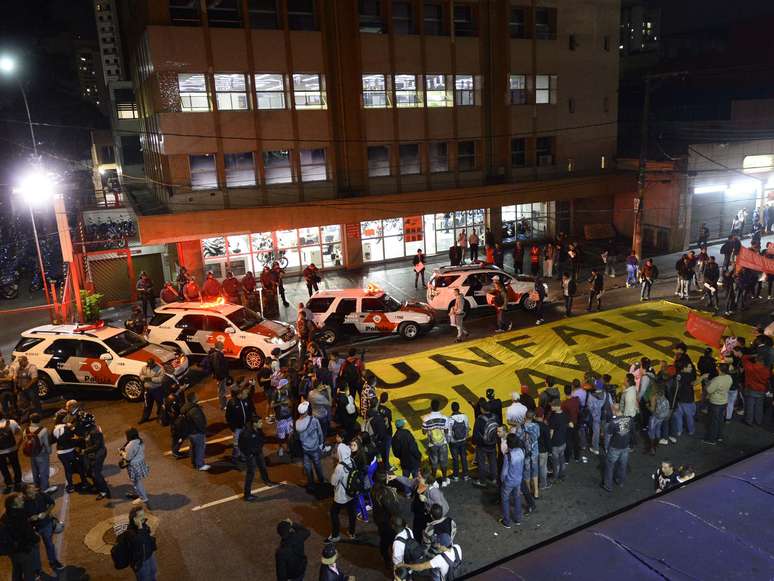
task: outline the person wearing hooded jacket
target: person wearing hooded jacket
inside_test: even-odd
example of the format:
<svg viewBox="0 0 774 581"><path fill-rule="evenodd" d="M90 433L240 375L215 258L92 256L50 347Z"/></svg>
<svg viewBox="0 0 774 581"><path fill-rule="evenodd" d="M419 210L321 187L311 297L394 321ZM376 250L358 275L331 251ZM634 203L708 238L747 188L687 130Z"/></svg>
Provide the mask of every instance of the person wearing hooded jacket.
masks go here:
<svg viewBox="0 0 774 581"><path fill-rule="evenodd" d="M321 461L322 449L324 445L324 435L318 419L309 414L310 402L301 402L297 409L300 417L295 421L295 430L300 441L303 452L303 461L304 469L307 479L307 491L313 491L315 484L315 473L320 485L325 482L322 470Z"/></svg>
<svg viewBox="0 0 774 581"><path fill-rule="evenodd" d="M414 437L409 430L405 428L406 422L404 418L400 418L395 421L396 430L392 439L392 452L399 460L404 476L409 477L416 477L420 468L421 455Z"/></svg>
<svg viewBox="0 0 774 581"><path fill-rule="evenodd" d="M339 443L336 452L338 461L330 480L334 490L334 500L331 506L330 512L332 533L326 540L330 542L340 542L340 521L339 516L342 509L347 511L349 522L348 535L351 540L355 540L356 528L356 507L354 498L347 494L346 485L350 473L354 468L353 462L351 458L351 448L345 444Z"/></svg>
<svg viewBox="0 0 774 581"><path fill-rule="evenodd" d="M599 452L600 434L603 411L606 405L610 405L612 403L609 395L605 389L605 385L603 379L596 379L594 382L594 390L589 393L587 397L587 405L592 417L592 430L590 446L590 452L598 456Z"/></svg>

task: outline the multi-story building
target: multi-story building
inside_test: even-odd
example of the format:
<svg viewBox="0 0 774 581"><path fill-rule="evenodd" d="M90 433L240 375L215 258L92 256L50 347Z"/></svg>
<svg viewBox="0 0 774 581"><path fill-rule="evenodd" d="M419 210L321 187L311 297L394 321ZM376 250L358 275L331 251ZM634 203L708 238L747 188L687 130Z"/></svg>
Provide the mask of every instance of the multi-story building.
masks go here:
<svg viewBox="0 0 774 581"><path fill-rule="evenodd" d="M122 52L119 30L119 24L114 0L94 0L95 17L104 85L108 87L111 82L124 79Z"/></svg>
<svg viewBox="0 0 774 581"><path fill-rule="evenodd" d="M326 268L351 267L413 255L420 246L429 254L446 252L460 232L491 228L497 238L544 237L560 231L582 234L584 225L613 222L614 195L634 190L632 175L615 172L620 0L363 0L147 0L122 3L120 10L128 62L137 97L147 185L170 212L167 216L140 216L140 239L149 244L177 242L178 260L193 269L256 271L273 258L285 256L291 271L311 262Z"/></svg>
<svg viewBox="0 0 774 581"><path fill-rule="evenodd" d="M98 107L104 102L102 87L99 76L99 57L97 49L92 43L75 39L74 44L75 65L82 98L92 103Z"/></svg>

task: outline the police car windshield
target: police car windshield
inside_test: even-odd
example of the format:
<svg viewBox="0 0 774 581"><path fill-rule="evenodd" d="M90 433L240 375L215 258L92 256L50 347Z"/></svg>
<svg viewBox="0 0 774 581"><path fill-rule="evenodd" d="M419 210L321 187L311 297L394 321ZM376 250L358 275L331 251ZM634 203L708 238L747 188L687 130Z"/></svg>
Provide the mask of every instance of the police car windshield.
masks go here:
<svg viewBox="0 0 774 581"><path fill-rule="evenodd" d="M384 300L385 312L392 312L400 310L401 304L395 299L388 295L384 295Z"/></svg>
<svg viewBox="0 0 774 581"><path fill-rule="evenodd" d="M241 330L245 331L258 324L262 321L262 317L258 313L243 307L227 316L228 319Z"/></svg>
<svg viewBox="0 0 774 581"><path fill-rule="evenodd" d="M127 330L120 333L114 336L104 340L104 343L119 356L124 356L135 352L145 347L149 344L143 337L131 331Z"/></svg>

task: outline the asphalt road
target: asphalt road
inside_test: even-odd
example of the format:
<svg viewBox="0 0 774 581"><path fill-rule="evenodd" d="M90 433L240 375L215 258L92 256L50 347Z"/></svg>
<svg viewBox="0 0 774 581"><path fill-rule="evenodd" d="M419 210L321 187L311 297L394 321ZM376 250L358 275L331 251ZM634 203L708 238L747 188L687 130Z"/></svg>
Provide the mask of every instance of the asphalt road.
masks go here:
<svg viewBox="0 0 774 581"><path fill-rule="evenodd" d="M271 479L284 484L258 492L259 501L248 505L241 500L242 475L230 462L230 437L216 402L213 380L205 380L196 387L209 422L207 460L213 467L209 473L194 472L188 460L171 458L168 430L153 421L140 426L151 471L146 481L152 514L157 517L160 579L274 579L273 553L277 544L276 523L286 517L303 523L313 532L306 549L310 564L306 577L316 579L323 539L329 534L328 500L317 501L298 485L304 481L301 465L278 462L272 443L268 447ZM772 430L752 429L735 420L728 428L726 446L707 447L698 437L685 437L676 445L660 450L655 458L635 452L630 461L631 470L625 487L610 495L599 489L600 473L596 463L570 465L567 481L553 487L539 501L538 510L526 518L522 526L507 531L498 525L499 497L494 489L477 489L469 483L453 483L445 492L458 527L458 541L464 550L465 570L471 571L652 495L651 474L662 458L693 465L700 474L774 444ZM127 476L117 468L117 450L124 442L123 431L139 419L141 408L108 394L82 392L77 395L96 416L105 433L109 454L105 472L114 495L113 502L97 501L90 495L56 493L57 511L67 527L58 538L62 561L69 566L59 579L128 579L132 574L113 570L110 557L88 547L95 540L111 541L108 520L128 514L131 504L123 496L130 488ZM358 523L359 542L339 544L341 570L362 580L387 578L378 553L376 530L372 524ZM357 348L365 348L369 360L415 352L453 342L454 331L443 321L440 327L410 343L394 338L357 342ZM473 316L467 324L473 338L489 335L494 327L493 316ZM639 299L635 290L611 290L605 295L606 307L622 306ZM771 301L758 301L741 319L749 323L770 320ZM674 282L665 280L654 289L654 298L673 297ZM534 325L534 315L513 312L514 327ZM0 578L10 578L8 558L0 560ZM60 465L54 460L54 484L64 482ZM560 318L559 306L547 309L547 321ZM326 476L333 470L333 459L324 461ZM49 401L46 408L57 409L62 401ZM264 411L264 401L258 402L259 411Z"/></svg>

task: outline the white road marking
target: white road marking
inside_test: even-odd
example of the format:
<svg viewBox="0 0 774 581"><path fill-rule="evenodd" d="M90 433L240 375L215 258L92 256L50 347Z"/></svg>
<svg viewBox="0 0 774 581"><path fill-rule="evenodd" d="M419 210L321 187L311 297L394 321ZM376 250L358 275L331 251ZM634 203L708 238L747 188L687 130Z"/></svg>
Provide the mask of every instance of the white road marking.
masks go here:
<svg viewBox="0 0 774 581"><path fill-rule="evenodd" d="M194 512L215 506L235 500L243 498L243 494L237 494L201 505L196 506L191 509ZM251 494L253 495L287 484L286 480L275 485L263 486L259 488L251 490Z"/></svg>
<svg viewBox="0 0 774 581"><path fill-rule="evenodd" d="M66 516L69 511L70 495L69 493L65 492L62 497L62 503L58 512L57 518L62 524L66 523ZM57 557L61 562L62 557L64 538L65 537L64 532L56 535L55 545Z"/></svg>
<svg viewBox="0 0 774 581"><path fill-rule="evenodd" d="M205 445L207 445L229 441L233 441L233 435L229 435L218 438L213 439L205 442ZM190 451L190 445L180 447L180 452L185 452ZM163 454L166 456L171 456L173 451L168 451Z"/></svg>
<svg viewBox="0 0 774 581"><path fill-rule="evenodd" d="M201 404L207 403L215 401L218 401L219 398L217 396L215 397L202 400L198 400L198 403Z"/></svg>

